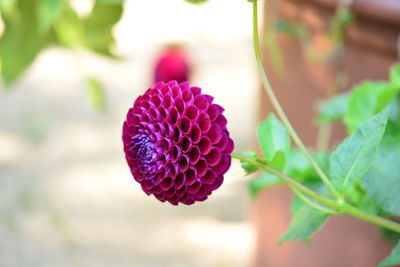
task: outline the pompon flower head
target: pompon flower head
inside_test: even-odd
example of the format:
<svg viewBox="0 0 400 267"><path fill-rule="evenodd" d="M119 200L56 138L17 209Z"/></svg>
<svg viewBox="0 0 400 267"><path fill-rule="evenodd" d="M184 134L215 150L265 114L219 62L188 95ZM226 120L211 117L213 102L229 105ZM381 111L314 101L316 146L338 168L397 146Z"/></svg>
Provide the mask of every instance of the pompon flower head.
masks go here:
<svg viewBox="0 0 400 267"><path fill-rule="evenodd" d="M135 180L140 183L144 192L149 195L153 194L156 198L163 202L167 201L175 205L179 203L190 205L197 201L203 201L215 190L220 187L223 181L223 176L229 168L231 163L231 154L234 144L226 127L227 121L223 113L224 109L220 106L213 103L213 97L202 93L199 87L190 87L189 83L185 82L178 84L175 80L167 83L159 82L135 100L133 107L129 109L123 128L123 142L126 159Z"/></svg>
<svg viewBox="0 0 400 267"><path fill-rule="evenodd" d="M158 57L156 63L154 71L154 82L168 82L172 80L176 80L177 82L181 82L188 81L189 79L191 68L189 60L187 55L183 49L181 45L173 44L175 45L170 45L165 48Z"/></svg>

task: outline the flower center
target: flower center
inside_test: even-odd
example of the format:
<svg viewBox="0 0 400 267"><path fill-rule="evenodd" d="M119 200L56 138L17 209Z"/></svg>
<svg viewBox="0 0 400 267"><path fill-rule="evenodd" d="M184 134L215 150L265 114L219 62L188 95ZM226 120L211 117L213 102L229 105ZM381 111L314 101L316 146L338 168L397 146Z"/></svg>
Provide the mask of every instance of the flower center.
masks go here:
<svg viewBox="0 0 400 267"><path fill-rule="evenodd" d="M154 144L150 139L148 136L142 134L135 136L133 139L133 146L132 148L135 156L136 162L137 165L142 169L142 173L146 173L153 172L154 170L154 162L157 155L155 149Z"/></svg>
<svg viewBox="0 0 400 267"><path fill-rule="evenodd" d="M148 138L146 137L142 137L137 144L137 157L141 159L143 161L147 162L151 161L153 154L154 150L153 152L152 144Z"/></svg>

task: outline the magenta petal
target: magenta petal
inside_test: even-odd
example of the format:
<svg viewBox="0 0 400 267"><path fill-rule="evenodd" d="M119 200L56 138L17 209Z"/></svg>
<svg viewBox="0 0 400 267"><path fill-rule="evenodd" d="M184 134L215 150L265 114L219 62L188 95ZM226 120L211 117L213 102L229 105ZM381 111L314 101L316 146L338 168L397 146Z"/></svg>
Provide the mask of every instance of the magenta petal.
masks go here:
<svg viewBox="0 0 400 267"><path fill-rule="evenodd" d="M198 145L198 146L202 154L208 154L212 147L211 141L208 137L205 137L201 138L201 139Z"/></svg>
<svg viewBox="0 0 400 267"><path fill-rule="evenodd" d="M193 125L190 133L190 137L193 143L198 143L200 141L201 135L201 131L198 125Z"/></svg>
<svg viewBox="0 0 400 267"><path fill-rule="evenodd" d="M189 156L190 164L194 165L195 164L197 163L201 156L201 154L200 149L196 146L194 146L190 151Z"/></svg>
<svg viewBox="0 0 400 267"><path fill-rule="evenodd" d="M211 123L209 116L205 113L201 113L199 117L199 126L202 132L206 132L207 131L210 129Z"/></svg>
<svg viewBox="0 0 400 267"><path fill-rule="evenodd" d="M221 127L217 124L213 124L210 129L208 133L208 137L209 137L213 145L214 144L218 142L219 142L222 137L222 131Z"/></svg>
<svg viewBox="0 0 400 267"><path fill-rule="evenodd" d="M161 182L160 186L163 191L165 191L171 188L173 184L172 179L170 178L166 178Z"/></svg>
<svg viewBox="0 0 400 267"><path fill-rule="evenodd" d="M186 155L184 155L180 158L179 163L179 170L180 172L184 172L188 169L189 165L189 157Z"/></svg>
<svg viewBox="0 0 400 267"><path fill-rule="evenodd" d="M198 117L199 113L199 111L197 107L193 105L190 105L186 110L186 115L190 120L194 120Z"/></svg>
<svg viewBox="0 0 400 267"><path fill-rule="evenodd" d="M207 162L203 159L202 159L198 161L196 165L196 170L199 177L200 177L204 176L207 171L208 167Z"/></svg>
<svg viewBox="0 0 400 267"><path fill-rule="evenodd" d="M207 98L203 95L197 95L194 100L194 104L201 110L207 110L209 105L209 102Z"/></svg>
<svg viewBox="0 0 400 267"><path fill-rule="evenodd" d="M182 138L181 146L182 152L187 153L192 147L192 143L191 139L186 136Z"/></svg>
<svg viewBox="0 0 400 267"><path fill-rule="evenodd" d="M223 174L230 168L231 164L231 158L225 154L225 155L222 156L220 162L212 168L215 173L220 175Z"/></svg>
<svg viewBox="0 0 400 267"><path fill-rule="evenodd" d="M203 182L208 185L212 185L216 180L216 177L214 173L210 170L208 170L204 176L205 177L202 177Z"/></svg>
<svg viewBox="0 0 400 267"><path fill-rule="evenodd" d="M191 194L195 194L199 191L201 187L201 183L199 182L195 182L195 183L188 187L188 188L187 192Z"/></svg>
<svg viewBox="0 0 400 267"><path fill-rule="evenodd" d="M187 117L181 117L179 121L179 124L181 129L184 134L188 134L191 130L192 126L192 124L191 120Z"/></svg>
<svg viewBox="0 0 400 267"><path fill-rule="evenodd" d="M213 166L217 165L221 158L221 152L216 148L212 148L209 153L205 156L206 161L207 161L209 166Z"/></svg>
<svg viewBox="0 0 400 267"><path fill-rule="evenodd" d="M201 88L197 87L192 87L190 88L194 96L200 95L201 93Z"/></svg>
<svg viewBox="0 0 400 267"><path fill-rule="evenodd" d="M189 186L190 185L191 185L196 181L197 177L197 172L196 170L191 168L186 171L186 177L185 184Z"/></svg>
<svg viewBox="0 0 400 267"><path fill-rule="evenodd" d="M174 188L178 190L185 184L186 179L186 175L183 173L179 173L175 179L174 184Z"/></svg>
<svg viewBox="0 0 400 267"><path fill-rule="evenodd" d="M185 103L182 98L178 97L176 97L174 101L175 105L175 106L177 109L179 113L183 113L185 110Z"/></svg>
<svg viewBox="0 0 400 267"><path fill-rule="evenodd" d="M184 90L183 90L182 94L182 98L185 103L189 103L193 102L193 98L194 99L192 91L190 89L186 89Z"/></svg>

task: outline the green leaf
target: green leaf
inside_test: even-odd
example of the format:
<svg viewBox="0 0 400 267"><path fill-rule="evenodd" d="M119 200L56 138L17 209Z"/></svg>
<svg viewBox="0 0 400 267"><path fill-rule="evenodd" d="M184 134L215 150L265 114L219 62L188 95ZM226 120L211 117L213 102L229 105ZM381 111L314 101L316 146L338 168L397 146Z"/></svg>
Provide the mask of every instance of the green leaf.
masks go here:
<svg viewBox="0 0 400 267"><path fill-rule="evenodd" d="M327 219L329 214L319 211L308 205L305 204L297 210L294 215L291 221L288 229L286 233L280 238L279 243L290 240L294 240L298 239L302 240L306 242L310 241L312 235L321 228Z"/></svg>
<svg viewBox="0 0 400 267"><path fill-rule="evenodd" d="M258 170L258 167L252 164L245 161L241 161L241 165L246 174L247 175L248 175ZM252 151L243 151L242 154L246 157L254 159L258 158L256 152Z"/></svg>
<svg viewBox="0 0 400 267"><path fill-rule="evenodd" d="M290 141L289 136L286 130L279 120L272 114L266 120L261 122L257 129L257 134L258 140L260 144L262 152L266 160L270 161L270 165L280 170L283 170L285 166L287 160L287 156L290 150Z"/></svg>
<svg viewBox="0 0 400 267"><path fill-rule="evenodd" d="M330 153L326 152L313 152L312 155L314 159L323 171L327 173L329 172L329 167L330 155L331 157ZM317 174L316 173L314 169L313 170L317 178L320 179L319 175Z"/></svg>
<svg viewBox="0 0 400 267"><path fill-rule="evenodd" d="M97 2L93 8L91 15L83 21L83 25L85 33L85 40L83 45L92 50L98 53L108 56L115 57L112 52L112 49L115 43L112 33L113 26L118 22L122 15L123 11L123 7L121 4Z"/></svg>
<svg viewBox="0 0 400 267"><path fill-rule="evenodd" d="M294 178L300 181L304 181L316 179L319 179L319 177L311 165L309 161L305 156L303 152L297 149L292 149L289 154L288 159L285 170L285 173ZM326 153L318 153L312 152L312 156L319 166L325 171L328 169L327 167L329 163L329 155Z"/></svg>
<svg viewBox="0 0 400 267"><path fill-rule="evenodd" d="M350 186L361 179L365 174L373 163L378 147L381 142L385 129L388 118L388 111L386 108L384 111L374 116L361 125L354 134L343 141L332 154L330 160L329 171L330 177L334 185L339 191L343 191Z"/></svg>
<svg viewBox="0 0 400 267"><path fill-rule="evenodd" d="M326 195L328 191L326 187L323 183L318 176L317 177L313 177L310 179L303 181L303 185L307 187L313 191L322 195ZM310 205L303 201L303 199L297 194L295 194L292 199L290 207L292 214L294 214L301 208L305 205Z"/></svg>
<svg viewBox="0 0 400 267"><path fill-rule="evenodd" d="M0 14L1 12L3 16L9 17L15 14L14 12L15 12L17 5L17 0L0 0Z"/></svg>
<svg viewBox="0 0 400 267"><path fill-rule="evenodd" d="M386 214L385 213L376 201L370 197L366 194L365 190L362 189L360 183L356 183L348 189L347 188L346 194L346 198L350 200L350 203L367 212L373 214L380 216L384 216Z"/></svg>
<svg viewBox="0 0 400 267"><path fill-rule="evenodd" d="M332 121L341 120L343 119L347 111L347 106L349 95L348 93L343 93L337 95L326 102L320 107L319 120L321 122L328 122Z"/></svg>
<svg viewBox="0 0 400 267"><path fill-rule="evenodd" d="M385 137L377 153L375 162L361 181L361 185L370 197L377 201L378 204L386 211L392 214L400 216L400 139L400 135L393 137Z"/></svg>
<svg viewBox="0 0 400 267"><path fill-rule="evenodd" d="M90 28L107 28L112 26L118 22L122 15L123 11L123 7L120 3L116 3L104 2L96 1L96 2L89 17L85 18L85 24Z"/></svg>
<svg viewBox="0 0 400 267"><path fill-rule="evenodd" d="M399 64L392 66L390 69L390 81L392 85L396 88L400 89L400 64Z"/></svg>
<svg viewBox="0 0 400 267"><path fill-rule="evenodd" d="M354 87L349 98L348 103L348 108L344 120L347 126L349 132L352 133L367 119L383 110L389 103L393 98L398 91L398 89L392 86L386 82L372 82L368 81L362 83L358 86Z"/></svg>
<svg viewBox="0 0 400 267"><path fill-rule="evenodd" d="M84 43L85 37L84 31L83 24L77 14L66 1L64 4L62 15L55 21L54 25L54 29L58 42L63 45L73 48L80 45Z"/></svg>
<svg viewBox="0 0 400 267"><path fill-rule="evenodd" d="M5 20L5 31L0 40L0 59L2 76L6 86L9 86L17 80L17 79L33 61L44 45L46 37L38 38L38 25L36 15L32 11L34 8L34 1L21 1L18 5L18 14L24 19L13 21Z"/></svg>
<svg viewBox="0 0 400 267"><path fill-rule="evenodd" d="M282 151L278 151L275 155L272 160L268 162L269 165L281 171L285 169L285 165L287 160L287 155Z"/></svg>
<svg viewBox="0 0 400 267"><path fill-rule="evenodd" d="M314 186L316 179L319 183L319 176L317 175L307 159L301 151L297 150L291 150L288 154L286 166L284 172L290 176L300 181L301 181L314 190L320 189ZM274 185L281 184L282 180L278 177L269 173L261 173L263 174L256 179L253 179L248 182L248 188L251 195L255 197L263 190L269 187ZM327 162L329 158L327 154L323 153L319 154L314 153L313 157L322 168L326 169ZM255 171L257 167L250 164L243 166L242 162L242 166L247 173L251 173ZM248 157L255 157L255 152L249 152L247 151L245 155Z"/></svg>
<svg viewBox="0 0 400 267"><path fill-rule="evenodd" d="M294 149L289 152L285 170L285 173L294 178L299 179L306 177L312 174L313 170L309 162L305 156L303 152L297 149Z"/></svg>
<svg viewBox="0 0 400 267"><path fill-rule="evenodd" d="M292 149L289 153L287 162L285 170L285 173L294 178L300 181L306 181L316 179L320 179L314 169L311 165L309 161L305 156L303 152L297 149ZM329 162L329 154L324 152L317 153L313 152L312 156L319 166L327 173Z"/></svg>
<svg viewBox="0 0 400 267"><path fill-rule="evenodd" d="M115 58L115 56L112 51L115 41L112 32L114 25L118 22L122 15L123 10L122 1L102 0L104 1L96 1L91 13L87 18L80 19L74 10L65 2L64 11L62 15L55 23L55 29L59 42L69 47L83 46L94 52L107 56Z"/></svg>
<svg viewBox="0 0 400 267"><path fill-rule="evenodd" d="M40 32L44 32L48 30L52 25L53 23L58 17L61 14L63 6L62 4L62 0L41 0L37 2L37 9L36 9L38 20L39 18L39 30Z"/></svg>
<svg viewBox="0 0 400 267"><path fill-rule="evenodd" d="M392 135L396 135L400 133L400 94L397 94L397 95L394 100L390 103L390 110L388 127L387 132L392 132Z"/></svg>
<svg viewBox="0 0 400 267"><path fill-rule="evenodd" d="M381 234L389 241L394 245L396 245L400 240L400 233L395 231L390 230L386 228L381 227L380 230Z"/></svg>
<svg viewBox="0 0 400 267"><path fill-rule="evenodd" d="M276 185L282 183L282 180L274 175L273 175L269 173L263 172L261 176L259 178L250 180L248 183L248 188L251 196L254 197L258 196L263 190L271 186Z"/></svg>
<svg viewBox="0 0 400 267"><path fill-rule="evenodd" d="M382 261L379 265L380 266L390 266L400 264L400 240L399 242L394 248L388 257Z"/></svg>
<svg viewBox="0 0 400 267"><path fill-rule="evenodd" d="M92 77L88 77L86 80L88 90L88 94L91 105L95 111L103 111L105 108L105 99L101 84L96 78Z"/></svg>
<svg viewBox="0 0 400 267"><path fill-rule="evenodd" d="M297 150L291 150L288 155L287 162L285 169L285 173L294 178L298 180L307 180L315 178L318 178L314 171L309 162L301 151ZM263 172L257 179L253 179L248 182L248 188L251 195L255 197L262 191L267 188L274 185L281 184L282 180L278 177L269 173ZM245 170L247 174L254 172L258 168L250 164L246 164L242 163L242 166ZM248 151L243 154L249 157L255 157L257 153Z"/></svg>

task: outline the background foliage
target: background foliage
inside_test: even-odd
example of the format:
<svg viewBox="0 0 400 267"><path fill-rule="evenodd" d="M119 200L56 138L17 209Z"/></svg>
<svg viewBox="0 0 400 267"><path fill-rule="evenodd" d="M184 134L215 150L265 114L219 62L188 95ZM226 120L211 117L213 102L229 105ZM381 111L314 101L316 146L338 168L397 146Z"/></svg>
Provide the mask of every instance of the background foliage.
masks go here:
<svg viewBox="0 0 400 267"><path fill-rule="evenodd" d="M26 69L35 59L42 50L52 45L61 46L72 50L82 47L95 53L109 57L115 58L116 56L113 51L114 41L112 33L113 26L118 22L122 15L123 9L123 0L98 0L94 2L93 7L89 14L80 16L68 0L0 0L0 6L1 18L4 24L4 31L0 39L0 51L1 73L5 86L10 86L21 76Z"/></svg>
<svg viewBox="0 0 400 267"><path fill-rule="evenodd" d="M400 190L400 64L391 68L388 81L366 81L353 87L351 92L337 95L322 105L318 119L320 124L337 122L342 123L346 126L349 136L339 144L331 151L321 151L313 152L314 157L324 171L328 173L333 184L349 203L367 212L392 219L400 215L400 198L398 193ZM270 115L258 128L258 137L264 162L279 169L319 193L330 197L327 189L313 170L310 164L300 152L290 148L284 128L274 115ZM331 214L329 210L320 209L301 195L297 194L292 203L293 217L288 229L280 241L300 239L304 241L309 241L314 233L322 227ZM280 179L271 174L263 173L260 177L249 182L250 193L255 196L267 187L282 183ZM390 256L382 262L381 266L400 264L399 250L400 250L399 234L389 231L385 231L386 235L397 245ZM244 168L248 174L258 169L254 165L245 164ZM255 152L247 152L247 156L257 157Z"/></svg>

